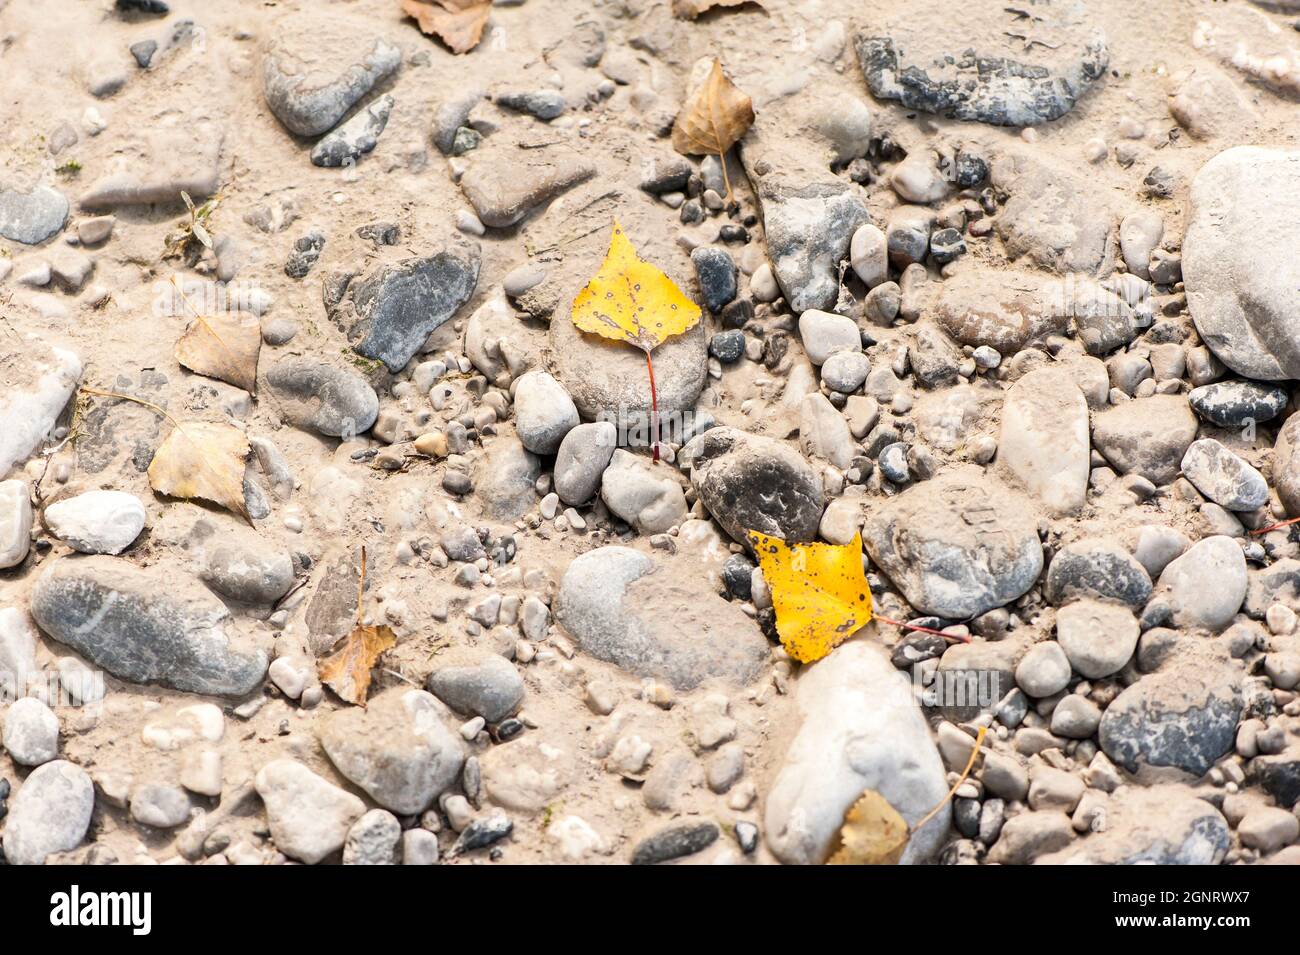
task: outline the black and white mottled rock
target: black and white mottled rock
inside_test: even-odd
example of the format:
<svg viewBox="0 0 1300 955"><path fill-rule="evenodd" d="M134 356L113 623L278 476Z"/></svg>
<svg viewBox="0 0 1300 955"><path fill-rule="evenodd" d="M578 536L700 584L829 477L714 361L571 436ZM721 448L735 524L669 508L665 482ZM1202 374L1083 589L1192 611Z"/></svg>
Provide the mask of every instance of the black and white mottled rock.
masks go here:
<svg viewBox="0 0 1300 955"><path fill-rule="evenodd" d="M385 94L369 104L350 119L318 141L310 153L312 164L323 167L339 167L355 161L375 148L386 125L395 102L391 95Z"/></svg>
<svg viewBox="0 0 1300 955"><path fill-rule="evenodd" d="M1092 441L1094 446L1118 472L1125 474L1138 474L1158 485L1170 483L1178 476L1183 456L1196 438L1198 423L1185 396L1156 394L1117 405L1092 416Z"/></svg>
<svg viewBox="0 0 1300 955"><path fill-rule="evenodd" d="M1089 414L1086 400L1068 371L1053 367L1034 370L1017 380L1005 394L997 459L1030 494L1040 500L1051 514L1058 516L1078 513L1085 504L1090 465Z"/></svg>
<svg viewBox="0 0 1300 955"><path fill-rule="evenodd" d="M1188 649L1178 660L1142 678L1122 692L1105 711L1099 730L1099 740L1104 753L1117 764L1133 772L1141 766L1174 767L1199 777L1233 747L1242 706L1241 673L1237 663L1218 657L1209 648Z"/></svg>
<svg viewBox="0 0 1300 955"><path fill-rule="evenodd" d="M1048 568L1045 580L1044 595L1054 605L1061 606L1078 598L1087 597L1118 602L1137 612L1145 605L1151 594L1152 582L1144 567L1123 547L1108 538L1086 538L1067 545L1057 552Z"/></svg>
<svg viewBox="0 0 1300 955"><path fill-rule="evenodd" d="M144 527L146 516L144 507L135 495L119 491L95 490L59 500L47 506L43 513L43 519L50 532L77 551L84 553L118 555L139 536Z"/></svg>
<svg viewBox="0 0 1300 955"><path fill-rule="evenodd" d="M337 314L355 351L366 357L383 361L390 370L399 371L409 362L433 331L449 320L472 295L478 280L481 258L480 246L475 242L453 237L431 254L382 265L352 284L348 292L352 314L341 308Z"/></svg>
<svg viewBox="0 0 1300 955"><path fill-rule="evenodd" d="M745 531L752 530L792 542L814 542L823 511L823 489L821 479L808 460L784 442L730 428L713 428L692 440L681 453L691 466L690 479L706 509L735 541L750 547Z"/></svg>
<svg viewBox="0 0 1300 955"><path fill-rule="evenodd" d="M976 468L965 467L944 473L933 480L921 482L869 512L863 528L865 544L873 562L885 572L917 611L954 620L967 619L1008 603L1028 591L1043 568L1043 554L1036 527L1023 503L1011 492L984 478Z"/></svg>
<svg viewBox="0 0 1300 955"><path fill-rule="evenodd" d="M511 715L518 709L524 698L524 683L514 664L500 656L491 653L474 665L443 666L433 671L428 678L428 690L458 713L481 716L489 723L495 724Z"/></svg>
<svg viewBox="0 0 1300 955"><path fill-rule="evenodd" d="M656 560L629 548L608 545L588 552L572 560L560 583L557 619L586 653L640 676L666 680L679 690L688 690L712 678L739 685L751 683L762 670L768 654L766 641L738 606L715 594L712 583L699 573L683 573L667 559Z"/></svg>
<svg viewBox="0 0 1300 955"><path fill-rule="evenodd" d="M360 99L399 68L402 54L396 46L376 36L365 25L333 13L295 14L275 27L275 33L265 46L262 63L262 89L267 105L288 131L300 136L318 136L335 126Z"/></svg>
<svg viewBox="0 0 1300 955"><path fill-rule="evenodd" d="M449 725L451 713L428 692L398 687L373 697L365 708L347 708L331 712L322 718L318 731L322 747L338 771L386 808L404 816L421 813L460 777L466 754L460 737Z"/></svg>
<svg viewBox="0 0 1300 955"><path fill-rule="evenodd" d="M567 434L580 423L578 411L571 397L554 377L545 371L531 371L518 378L515 387L514 402L516 432L525 449L537 454L548 455L556 453Z"/></svg>
<svg viewBox="0 0 1300 955"><path fill-rule="evenodd" d="M48 437L80 381L83 365L76 354L34 338L26 338L0 352L0 375L7 385L0 397L0 419L6 423L0 430L0 479L35 452Z"/></svg>
<svg viewBox="0 0 1300 955"><path fill-rule="evenodd" d="M1233 511L1252 511L1266 503L1269 496L1268 486L1261 473L1214 438L1204 438L1191 443L1182 460L1181 469L1185 477L1205 496L1226 509Z"/></svg>
<svg viewBox="0 0 1300 955"><path fill-rule="evenodd" d="M1241 379L1234 379L1200 386L1191 390L1188 397L1192 409L1202 418L1220 427L1236 429L1269 421L1278 416L1286 406L1287 392L1279 386Z"/></svg>
<svg viewBox="0 0 1300 955"><path fill-rule="evenodd" d="M993 222L1009 257L1014 260L1024 258L1041 268L1060 273L1103 274L1115 257L1117 215L1108 196L1090 182L1022 152L1010 152L995 157L990 178L994 186L1011 194Z"/></svg>
<svg viewBox="0 0 1300 955"><path fill-rule="evenodd" d="M267 822L276 847L286 855L308 864L315 864L343 847L350 827L367 811L364 802L356 796L332 784L293 759L276 759L263 766L256 774L255 787L266 808Z"/></svg>
<svg viewBox="0 0 1300 955"><path fill-rule="evenodd" d="M1168 599L1176 626L1219 631L1230 623L1246 598L1249 583L1245 559L1240 545L1229 536L1204 537L1165 567L1158 580L1158 591Z"/></svg>
<svg viewBox="0 0 1300 955"><path fill-rule="evenodd" d="M154 683L188 692L238 696L248 693L263 680L270 658L263 638L238 634L226 606L197 580L162 564L141 569L121 559L104 556L58 559L47 566L32 591L31 613L42 630L119 678L135 683Z"/></svg>
<svg viewBox="0 0 1300 955"><path fill-rule="evenodd" d="M326 243L326 236L322 230L313 228L296 239L285 262L284 273L291 278L298 279L305 278L318 262Z"/></svg>
<svg viewBox="0 0 1300 955"><path fill-rule="evenodd" d="M1061 118L1096 80L1104 75L1110 59L1104 33L1087 22L1084 4L1069 4L1025 16L993 0L980 0L948 29L913 28L907 21L893 26L886 35L859 34L856 39L858 59L869 89L877 99L897 100L906 107L958 119L1002 126L1032 126ZM1024 48L1007 44L1007 35L1024 37Z"/></svg>
<svg viewBox="0 0 1300 955"><path fill-rule="evenodd" d="M37 186L25 192L10 188L0 189L0 236L26 245L38 245L61 231L68 217L69 205L67 198L56 190L47 186Z"/></svg>
<svg viewBox="0 0 1300 955"><path fill-rule="evenodd" d="M71 850L82 842L89 827L95 799L94 786L88 774L78 766L63 760L56 760L40 766L30 774L9 803L3 835L3 847L6 860L10 865L41 865L50 854Z"/></svg>
<svg viewBox="0 0 1300 955"><path fill-rule="evenodd" d="M381 809L374 809L367 812L350 827L345 840L343 854L343 865L396 865L398 860L398 846L402 839L402 830L400 822L393 814Z"/></svg>
<svg viewBox="0 0 1300 955"><path fill-rule="evenodd" d="M472 162L460 182L461 189L484 225L493 228L507 228L519 222L533 210L595 175L595 166L575 150L563 145L554 145L544 148L524 148L519 144L497 144L491 140L474 152Z"/></svg>
<svg viewBox="0 0 1300 955"><path fill-rule="evenodd" d="M878 791L913 826L937 804L946 791L944 769L924 717L909 691L907 678L891 665L886 655L866 642L850 641L802 672L794 688L801 723L766 799L764 822L768 847L785 864L821 864L834 846L846 812L866 789ZM937 852L948 831L949 811L946 807L911 838L901 861L905 864L924 863Z"/></svg>
<svg viewBox="0 0 1300 955"><path fill-rule="evenodd" d="M599 490L603 473L608 465L617 444L617 428L607 420L578 425L567 432L558 449L553 473L555 490L565 503L576 506L587 503Z"/></svg>
<svg viewBox="0 0 1300 955"><path fill-rule="evenodd" d="M1040 864L1144 865L1219 865L1231 846L1229 827L1220 810L1182 785L1163 784L1151 787L1127 786L1107 799L1105 810L1105 827L1063 850L1038 858Z"/></svg>
<svg viewBox="0 0 1300 955"><path fill-rule="evenodd" d="M1249 379L1270 380L1300 377L1300 333L1293 324L1295 290L1300 283L1300 264L1287 258L1273 267L1260 267L1267 248L1289 247L1300 241L1300 224L1288 210L1300 195L1300 150L1278 150L1242 145L1219 154L1204 165L1193 180L1189 200L1189 220L1182 248L1182 270L1189 310L1203 341L1225 365Z"/></svg>
<svg viewBox="0 0 1300 955"><path fill-rule="evenodd" d="M502 437L493 441L477 467L475 482L476 493L488 518L499 521L514 521L536 505L537 497L534 487L541 472L540 461L537 456L526 450L516 438Z"/></svg>
<svg viewBox="0 0 1300 955"><path fill-rule="evenodd" d="M288 358L274 365L266 373L265 378L270 390L274 393L286 418L298 427L309 428L330 437L354 436L365 432L373 425L378 415L378 397L368 382L356 372L339 368L308 358Z"/></svg>

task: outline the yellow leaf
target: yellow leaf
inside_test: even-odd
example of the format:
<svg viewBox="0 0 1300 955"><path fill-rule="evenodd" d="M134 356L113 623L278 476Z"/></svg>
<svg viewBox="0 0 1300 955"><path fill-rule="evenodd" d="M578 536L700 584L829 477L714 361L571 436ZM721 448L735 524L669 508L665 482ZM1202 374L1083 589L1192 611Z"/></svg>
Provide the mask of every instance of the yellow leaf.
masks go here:
<svg viewBox="0 0 1300 955"><path fill-rule="evenodd" d="M791 545L780 539L749 530L748 536L758 557L776 612L777 631L787 652L798 661L808 663L824 657L837 645L869 622L872 616L872 597L862 568L862 546L859 534L847 546L816 543Z"/></svg>
<svg viewBox="0 0 1300 955"><path fill-rule="evenodd" d="M480 42L482 34L492 8L492 0L401 0L401 8L404 13L416 20L421 31L427 35L437 35L455 54L462 54L474 48Z"/></svg>
<svg viewBox="0 0 1300 955"><path fill-rule="evenodd" d="M906 847L910 834L907 823L892 805L875 790L867 790L847 812L840 836L841 847L826 863L832 865L893 865L898 863Z"/></svg>
<svg viewBox="0 0 1300 955"><path fill-rule="evenodd" d="M397 643L392 629L385 625L367 625L362 622L362 600L365 590L366 568L366 551L364 545L361 550L361 569L359 578L355 627L340 643L334 653L318 664L318 677L344 701L356 705L365 706L371 680L371 671L383 653Z"/></svg>
<svg viewBox="0 0 1300 955"><path fill-rule="evenodd" d="M598 272L578 294L572 303L572 322L581 330L635 345L648 353L667 338L686 331L699 321L702 311L659 268L641 260L619 224L615 222L608 252Z"/></svg>
<svg viewBox="0 0 1300 955"><path fill-rule="evenodd" d="M672 132L672 148L685 155L723 154L746 133L755 118L750 97L735 86L723 72L720 62L715 59L708 77L702 86L690 98L677 117Z"/></svg>
<svg viewBox="0 0 1300 955"><path fill-rule="evenodd" d="M155 453L148 469L150 484L158 492L169 496L186 499L197 498L217 504L239 514L252 523L244 502L243 481L249 445L244 433L230 425L205 422L181 422L173 420L173 429Z"/></svg>
<svg viewBox="0 0 1300 955"><path fill-rule="evenodd" d="M175 347L176 360L191 371L227 382L255 394L258 357L262 340L259 322L255 316L242 312L224 312L204 316L199 314L178 340Z"/></svg>

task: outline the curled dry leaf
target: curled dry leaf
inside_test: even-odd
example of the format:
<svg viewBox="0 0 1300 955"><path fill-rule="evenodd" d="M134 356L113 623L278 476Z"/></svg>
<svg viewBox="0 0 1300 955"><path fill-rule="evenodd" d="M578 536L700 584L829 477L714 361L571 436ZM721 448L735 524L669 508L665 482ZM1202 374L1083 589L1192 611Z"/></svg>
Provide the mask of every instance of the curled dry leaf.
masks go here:
<svg viewBox="0 0 1300 955"><path fill-rule="evenodd" d="M221 423L203 422L181 422L171 419L175 426L155 453L148 469L150 484L158 492L172 497L205 500L237 513L252 523L244 502L243 481L249 446L246 436L235 427Z"/></svg>
<svg viewBox="0 0 1300 955"><path fill-rule="evenodd" d="M801 662L808 663L826 656L834 647L872 619L872 596L863 570L861 537L857 534L847 546L820 543L794 544L750 530L748 536L753 546L772 596L778 633L787 652Z"/></svg>
<svg viewBox="0 0 1300 955"><path fill-rule="evenodd" d="M826 863L832 865L896 865L901 858L910 836L909 827L897 810L877 791L867 789L846 814L840 837L841 846Z"/></svg>
<svg viewBox="0 0 1300 955"><path fill-rule="evenodd" d="M733 84L723 71L720 62L715 59L707 79L692 95L677 116L672 132L672 145L676 151L685 155L717 154L723 160L723 154L745 134L755 119L751 98ZM726 176L726 164L724 159L721 165ZM729 200L731 189L728 178L727 187Z"/></svg>
<svg viewBox="0 0 1300 955"><path fill-rule="evenodd" d="M672 8L675 16L682 19L694 20L701 14L715 7L736 7L751 3L758 5L755 0L673 0Z"/></svg>
<svg viewBox="0 0 1300 955"><path fill-rule="evenodd" d="M422 33L438 36L455 54L463 54L477 46L480 41L492 7L492 0L401 0L401 9L407 15L415 19Z"/></svg>
<svg viewBox="0 0 1300 955"><path fill-rule="evenodd" d="M397 643L392 629L385 625L365 625L362 620L362 600L365 588L366 564L366 552L363 546L361 557L361 570L358 588L356 625L352 631L340 641L338 648L318 664L318 677L345 702L365 707L371 681L371 672L381 655Z"/></svg>
<svg viewBox="0 0 1300 955"><path fill-rule="evenodd" d="M183 366L199 374L225 381L255 395L257 366L262 340L259 322L253 314L241 312L224 312L197 316L177 341L175 348L176 359Z"/></svg>

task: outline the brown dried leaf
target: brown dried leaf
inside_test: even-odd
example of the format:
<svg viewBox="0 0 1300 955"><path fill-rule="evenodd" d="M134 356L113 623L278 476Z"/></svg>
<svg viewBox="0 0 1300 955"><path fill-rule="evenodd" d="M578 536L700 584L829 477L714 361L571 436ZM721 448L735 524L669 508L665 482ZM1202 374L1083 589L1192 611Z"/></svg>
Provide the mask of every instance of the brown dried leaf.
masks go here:
<svg viewBox="0 0 1300 955"><path fill-rule="evenodd" d="M223 312L204 316L198 315L176 343L175 352L178 363L196 373L224 381L255 394L257 366L262 340L260 326L256 316L242 312Z"/></svg>
<svg viewBox="0 0 1300 955"><path fill-rule="evenodd" d="M456 54L464 54L479 44L492 7L492 0L401 0L401 7L404 13L416 20L421 31L427 35L436 35Z"/></svg>
<svg viewBox="0 0 1300 955"><path fill-rule="evenodd" d="M366 550L364 545L361 549L361 565L358 583L356 614L356 626L340 643L338 649L318 665L318 677L344 701L365 707L371 680L371 671L383 652L395 645L396 639L392 629L385 625L365 625L362 618L362 603L366 585Z"/></svg>
<svg viewBox="0 0 1300 955"><path fill-rule="evenodd" d="M715 59L708 77L702 85L689 99L677 117L672 132L672 148L685 155L723 154L742 137L752 124L755 118L750 97L734 85L723 72L720 62Z"/></svg>
<svg viewBox="0 0 1300 955"><path fill-rule="evenodd" d="M910 834L907 823L892 805L875 790L867 790L846 814L841 834L841 847L827 862L832 865L893 865L898 863L907 845Z"/></svg>
<svg viewBox="0 0 1300 955"><path fill-rule="evenodd" d="M735 7L750 3L758 5L756 0L673 0L672 7L674 15L679 18L693 20L703 13L715 7Z"/></svg>
<svg viewBox="0 0 1300 955"><path fill-rule="evenodd" d="M227 424L204 422L179 422L173 420L174 427L155 454L148 469L150 484L159 493L183 499L201 499L220 505L253 523L244 503L243 481L249 446L246 436L238 429Z"/></svg>
<svg viewBox="0 0 1300 955"><path fill-rule="evenodd" d="M395 645L396 639L392 629L385 625L359 625L344 638L336 651L319 663L318 670L319 678L344 701L356 705L365 706L371 680L371 671L383 652Z"/></svg>

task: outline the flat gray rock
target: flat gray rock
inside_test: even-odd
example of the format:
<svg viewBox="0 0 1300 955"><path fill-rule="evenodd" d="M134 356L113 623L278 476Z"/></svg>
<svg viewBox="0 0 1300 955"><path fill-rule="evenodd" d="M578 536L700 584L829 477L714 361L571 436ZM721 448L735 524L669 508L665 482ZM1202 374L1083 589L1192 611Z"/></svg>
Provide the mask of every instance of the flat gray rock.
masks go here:
<svg viewBox="0 0 1300 955"><path fill-rule="evenodd" d="M27 192L10 189L0 190L0 236L28 245L37 245L57 234L63 227L68 217L69 201L59 192L46 186L38 186Z"/></svg>
<svg viewBox="0 0 1300 955"><path fill-rule="evenodd" d="M366 432L374 423L378 414L378 397L368 382L356 372L339 368L308 358L288 358L266 371L266 383L279 400L279 406L289 421L299 427L312 429L323 435L334 437L350 437Z"/></svg>
<svg viewBox="0 0 1300 955"><path fill-rule="evenodd" d="M714 678L735 685L747 685L759 675L768 657L768 645L754 621L714 592L703 575L673 567L630 548L609 545L584 554L572 560L561 581L557 618L585 652L639 676L662 679L684 692Z"/></svg>
<svg viewBox="0 0 1300 955"><path fill-rule="evenodd" d="M997 0L978 0L962 8L960 17L945 19L941 30L917 11L909 10L906 21L879 33L861 33L856 38L857 57L871 93L878 99L898 101L907 108L955 118L1001 126L1032 126L1061 118L1096 80L1103 76L1110 60L1104 32L1086 23L1087 6L1082 3L1063 3L1053 8L1032 7L1032 16Z"/></svg>
<svg viewBox="0 0 1300 955"><path fill-rule="evenodd" d="M237 634L226 606L194 578L163 564L140 568L123 559L104 556L65 557L48 564L32 592L31 612L41 630L121 679L138 684L155 683L187 692L241 696L259 686L269 663L267 648L258 639Z"/></svg>
<svg viewBox="0 0 1300 955"><path fill-rule="evenodd" d="M88 829L95 800L94 786L88 774L81 768L67 761L57 760L42 765L29 775L10 802L3 835L3 845L6 861L11 865L42 865L50 854L72 850L81 843Z"/></svg>

